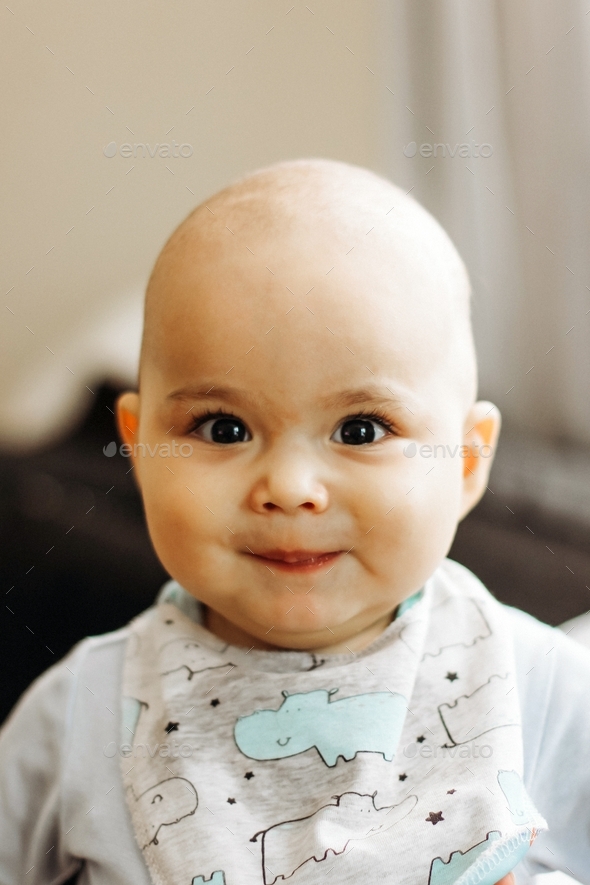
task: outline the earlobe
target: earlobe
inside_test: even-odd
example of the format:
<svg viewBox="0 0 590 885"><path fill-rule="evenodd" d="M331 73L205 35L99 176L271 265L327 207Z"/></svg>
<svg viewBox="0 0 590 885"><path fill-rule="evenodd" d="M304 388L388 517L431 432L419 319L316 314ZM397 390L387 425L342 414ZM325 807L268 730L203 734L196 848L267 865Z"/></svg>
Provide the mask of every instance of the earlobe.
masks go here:
<svg viewBox="0 0 590 885"><path fill-rule="evenodd" d="M135 456L135 445L138 439L139 415L139 395L134 392L125 392L117 399L116 406L116 419L118 432L124 444L130 447L130 456L134 466L137 467ZM140 479L136 471L134 471L136 480L138 484Z"/></svg>
<svg viewBox="0 0 590 885"><path fill-rule="evenodd" d="M119 433L125 444L132 445L136 442L136 433L139 421L139 397L137 393L131 392L125 392L117 399L116 406L116 414L117 426Z"/></svg>
<svg viewBox="0 0 590 885"><path fill-rule="evenodd" d="M479 401L474 404L467 418L465 428L464 443L467 453L464 463L463 472L463 498L461 514L461 519L479 502L486 488L498 438L501 424L501 418L499 410L491 402Z"/></svg>
<svg viewBox="0 0 590 885"><path fill-rule="evenodd" d="M477 467L478 457L492 456L493 451L492 446L492 441L496 439L500 428L496 428L497 419L487 416L478 422L476 416L470 421L471 427L466 435L479 437L479 443L472 441L470 445L466 443L470 451L465 459L463 472L465 477ZM499 411L490 403L482 402L475 405L477 406L482 405L488 407L492 407L497 413L499 419ZM483 452L482 449L490 450Z"/></svg>

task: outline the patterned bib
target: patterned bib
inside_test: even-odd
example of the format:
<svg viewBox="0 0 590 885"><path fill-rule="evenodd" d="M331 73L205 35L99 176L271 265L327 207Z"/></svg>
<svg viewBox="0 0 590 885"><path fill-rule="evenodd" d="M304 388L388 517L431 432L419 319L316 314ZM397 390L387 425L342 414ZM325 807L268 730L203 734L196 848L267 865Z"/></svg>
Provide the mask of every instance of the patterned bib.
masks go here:
<svg viewBox="0 0 590 885"><path fill-rule="evenodd" d="M522 784L523 756L520 717L511 640L503 608L468 570L447 559L417 596L401 607L395 620L368 648L355 654L314 655L306 652L249 650L226 645L202 626L201 605L174 581L164 586L156 605L133 621L124 664L122 758L124 783L135 834L155 885L349 885L377 881L399 885L493 885L516 866L545 822L531 802Z"/></svg>

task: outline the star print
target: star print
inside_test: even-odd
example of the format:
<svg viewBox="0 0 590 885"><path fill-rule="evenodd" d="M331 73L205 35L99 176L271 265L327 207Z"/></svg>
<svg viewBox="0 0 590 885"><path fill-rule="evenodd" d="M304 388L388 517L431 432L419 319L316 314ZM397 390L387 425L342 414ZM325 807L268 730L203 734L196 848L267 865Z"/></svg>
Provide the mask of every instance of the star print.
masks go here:
<svg viewBox="0 0 590 885"><path fill-rule="evenodd" d="M453 682L459 678L457 673L455 672L447 672L447 673L445 678L449 680L451 682Z"/></svg>
<svg viewBox="0 0 590 885"><path fill-rule="evenodd" d="M454 789L450 789L452 790L446 791L448 792L446 793L451 795L455 793L457 791Z"/></svg>
<svg viewBox="0 0 590 885"><path fill-rule="evenodd" d="M407 778L407 774L405 773L403 773L398 776L399 781L405 781Z"/></svg>
<svg viewBox="0 0 590 885"><path fill-rule="evenodd" d="M169 722L167 726L165 727L165 731L168 735L169 734L174 731L177 731L179 727L179 723L177 722Z"/></svg>
<svg viewBox="0 0 590 885"><path fill-rule="evenodd" d="M426 740L425 736L422 735L418 737L416 739L418 743L422 743Z"/></svg>
<svg viewBox="0 0 590 885"><path fill-rule="evenodd" d="M249 780L253 778L255 776L253 772L249 771L244 775L244 778Z"/></svg>
<svg viewBox="0 0 590 885"><path fill-rule="evenodd" d="M227 801L230 805L236 804L236 802L235 798L228 798Z"/></svg>
<svg viewBox="0 0 590 885"><path fill-rule="evenodd" d="M439 822L445 820L442 815L442 812L430 812L428 817L425 820L435 825Z"/></svg>
<svg viewBox="0 0 590 885"><path fill-rule="evenodd" d="M215 698L216 699L211 700L210 705L214 707L218 706L220 703L219 699Z"/></svg>

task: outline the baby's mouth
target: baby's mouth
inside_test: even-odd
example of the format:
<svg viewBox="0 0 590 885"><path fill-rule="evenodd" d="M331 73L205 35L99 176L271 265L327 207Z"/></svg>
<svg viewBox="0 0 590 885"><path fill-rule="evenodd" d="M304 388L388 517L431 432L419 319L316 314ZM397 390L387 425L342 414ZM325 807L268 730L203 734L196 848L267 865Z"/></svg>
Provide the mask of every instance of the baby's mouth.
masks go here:
<svg viewBox="0 0 590 885"><path fill-rule="evenodd" d="M275 568L295 572L306 572L318 569L337 559L345 551L332 551L328 552L297 550L288 551L274 549L256 553L249 551L254 557L266 565L271 571Z"/></svg>

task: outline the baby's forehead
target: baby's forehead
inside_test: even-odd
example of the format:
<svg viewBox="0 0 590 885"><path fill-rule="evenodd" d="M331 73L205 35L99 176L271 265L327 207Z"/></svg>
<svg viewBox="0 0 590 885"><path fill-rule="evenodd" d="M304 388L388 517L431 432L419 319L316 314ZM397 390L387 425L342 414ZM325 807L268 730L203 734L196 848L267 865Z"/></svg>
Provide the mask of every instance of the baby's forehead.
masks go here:
<svg viewBox="0 0 590 885"><path fill-rule="evenodd" d="M389 279L393 299L397 287L415 298L433 298L432 310L444 310L451 306L464 310L468 303L469 285L463 264L446 233L423 208L394 185L363 169L319 161L301 164L280 164L219 192L195 210L175 232L161 253L148 288L148 301L157 299L157 291L167 278L178 283L174 288L167 287L169 297L199 281L207 272L242 271L245 277L253 276L262 268L288 288L295 266L309 268L309 283L320 285L329 273L356 280L367 289L379 277ZM408 307L418 307L415 299Z"/></svg>
<svg viewBox="0 0 590 885"><path fill-rule="evenodd" d="M188 315L200 317L209 330L224 332L229 320L258 322L262 326L289 294L313 313L316 304L329 309L325 325L353 328L363 346L371 348L383 334L382 324L395 322L390 334L415 339L416 349L435 352L442 336L448 339L456 326L464 334L469 324L468 283L464 267L447 235L426 211L396 187L363 169L319 161L308 163L281 164L220 192L192 213L169 240L156 265L148 289L142 362L149 357L148 346L157 336L160 349L175 348L178 328Z"/></svg>
<svg viewBox="0 0 590 885"><path fill-rule="evenodd" d="M299 235L323 239L338 246L342 243L351 248L362 246L362 238L370 235L370 241L376 241L398 251L417 250L441 257L448 268L464 270L462 262L447 235L430 214L412 198L390 182L365 169L329 161L298 161L277 165L253 174L214 195L198 207L178 228L163 251L163 256L177 240L203 239L210 243L214 239L227 240L228 231L244 238L270 235L274 238Z"/></svg>

